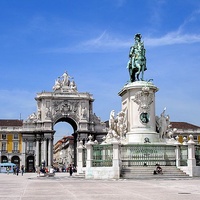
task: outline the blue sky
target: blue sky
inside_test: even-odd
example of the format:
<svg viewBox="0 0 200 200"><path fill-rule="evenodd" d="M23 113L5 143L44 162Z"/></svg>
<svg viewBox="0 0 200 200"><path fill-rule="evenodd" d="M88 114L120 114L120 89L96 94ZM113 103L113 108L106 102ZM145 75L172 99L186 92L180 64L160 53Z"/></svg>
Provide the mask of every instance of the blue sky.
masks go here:
<svg viewBox="0 0 200 200"><path fill-rule="evenodd" d="M160 115L164 107L168 107L166 113L170 115L171 121L187 122L200 126L200 94L199 90L200 80L200 53L200 0L194 0L83 0L0 0L0 75L0 119L25 119L32 113L36 111L36 103L34 99L37 93L44 91L52 91L55 79L66 70L70 76L74 77L79 92L89 92L95 97L94 112L104 121L108 120L110 111L114 109L118 113L121 109L121 99L117 94L129 79L129 74L126 68L130 46L134 44L134 35L141 32L146 50L147 68L143 78L147 80L152 79L159 90L156 94L156 114Z"/></svg>

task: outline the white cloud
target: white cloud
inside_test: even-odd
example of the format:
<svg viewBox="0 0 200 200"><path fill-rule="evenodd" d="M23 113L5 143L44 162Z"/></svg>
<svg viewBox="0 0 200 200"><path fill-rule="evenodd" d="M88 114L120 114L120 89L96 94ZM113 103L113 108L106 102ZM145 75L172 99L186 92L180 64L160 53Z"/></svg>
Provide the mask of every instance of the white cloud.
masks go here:
<svg viewBox="0 0 200 200"><path fill-rule="evenodd" d="M158 38L148 38L148 37L144 39L145 41L145 45L150 46L162 46L169 45L180 44L184 44L199 43L200 41L200 34L181 34L178 32L172 32Z"/></svg>
<svg viewBox="0 0 200 200"><path fill-rule="evenodd" d="M125 40L112 36L105 31L103 31L100 35L94 38L89 39L78 44L72 47L62 48L47 49L43 51L46 52L67 53L81 53L86 52L84 53L99 52L114 52L129 48L130 46L134 44L134 40L133 37ZM167 33L167 34L160 37L144 37L145 46L153 47L156 46L162 46L180 44L186 44L199 43L200 41L200 34L181 34L178 30L177 32L173 32Z"/></svg>

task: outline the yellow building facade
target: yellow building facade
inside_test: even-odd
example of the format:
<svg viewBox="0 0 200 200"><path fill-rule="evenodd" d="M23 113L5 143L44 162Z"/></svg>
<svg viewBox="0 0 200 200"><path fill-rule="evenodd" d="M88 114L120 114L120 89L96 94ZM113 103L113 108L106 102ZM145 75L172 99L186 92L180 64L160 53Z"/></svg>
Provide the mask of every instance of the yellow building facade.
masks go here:
<svg viewBox="0 0 200 200"><path fill-rule="evenodd" d="M23 122L22 120L0 120L0 162L3 163L10 162L18 165L19 166L21 165L22 145L22 135L21 133Z"/></svg>
<svg viewBox="0 0 200 200"><path fill-rule="evenodd" d="M200 143L200 127L186 122L171 122L170 124L172 125L172 129L177 129L177 130L173 136L174 137L178 136L179 139L178 139L180 143L182 143L185 141L183 140L188 141L189 139L189 135L193 135L195 143L198 144Z"/></svg>

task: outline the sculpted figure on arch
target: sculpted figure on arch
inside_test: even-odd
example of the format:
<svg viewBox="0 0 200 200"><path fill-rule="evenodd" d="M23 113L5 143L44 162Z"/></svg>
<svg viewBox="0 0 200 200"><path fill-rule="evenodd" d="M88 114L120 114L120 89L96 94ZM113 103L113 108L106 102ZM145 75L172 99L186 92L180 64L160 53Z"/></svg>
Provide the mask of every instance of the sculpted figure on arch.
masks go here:
<svg viewBox="0 0 200 200"><path fill-rule="evenodd" d="M69 78L71 78L66 71L65 71L63 75L61 77L63 78L62 82L62 86L69 86L70 85L70 81Z"/></svg>
<svg viewBox="0 0 200 200"><path fill-rule="evenodd" d="M141 34L136 34L135 37L135 43L130 49L129 56L129 60L127 65L128 71L129 69L130 81L132 82L141 80L139 78L140 73L142 73L141 81L142 80L143 80L144 71L147 70L146 66L146 62L145 51L144 44L145 43L141 42Z"/></svg>

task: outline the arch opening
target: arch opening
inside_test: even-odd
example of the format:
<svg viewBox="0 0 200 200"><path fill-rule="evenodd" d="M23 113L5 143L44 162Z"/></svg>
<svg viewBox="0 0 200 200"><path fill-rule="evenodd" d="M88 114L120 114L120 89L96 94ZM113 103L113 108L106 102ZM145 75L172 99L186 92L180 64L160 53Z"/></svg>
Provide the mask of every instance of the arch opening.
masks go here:
<svg viewBox="0 0 200 200"><path fill-rule="evenodd" d="M20 166L20 160L19 156L13 156L11 159L11 163L13 163L17 165L19 168Z"/></svg>
<svg viewBox="0 0 200 200"><path fill-rule="evenodd" d="M77 136L76 131L77 133L77 124L73 119L64 117L59 119L54 123L54 124L53 128L55 132L54 135L54 141L53 160L53 165L56 170L65 172L69 166L71 164L75 166L76 166L76 158Z"/></svg>

